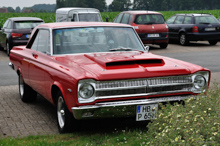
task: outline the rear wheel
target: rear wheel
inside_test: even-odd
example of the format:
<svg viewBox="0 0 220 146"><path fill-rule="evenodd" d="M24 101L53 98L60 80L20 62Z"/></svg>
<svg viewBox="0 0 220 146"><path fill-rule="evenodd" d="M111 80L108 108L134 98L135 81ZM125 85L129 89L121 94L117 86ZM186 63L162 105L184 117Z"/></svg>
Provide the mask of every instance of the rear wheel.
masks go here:
<svg viewBox="0 0 220 146"><path fill-rule="evenodd" d="M62 94L61 91L58 91L57 96L57 119L58 129L60 133L64 133L71 132L74 130L77 130L77 126L79 126L79 125L78 121L74 119L73 115L71 113L68 109L66 105Z"/></svg>
<svg viewBox="0 0 220 146"><path fill-rule="evenodd" d="M23 102L31 102L35 100L36 100L37 95L36 91L35 91L29 86L25 83L23 79L21 74L19 74L19 80L18 78L19 86L19 91L20 97Z"/></svg>
<svg viewBox="0 0 220 146"><path fill-rule="evenodd" d="M179 43L184 46L185 46L189 44L189 42L187 38L185 33L181 33L179 37Z"/></svg>
<svg viewBox="0 0 220 146"><path fill-rule="evenodd" d="M210 40L209 43L211 45L216 45L218 41L216 40Z"/></svg>
<svg viewBox="0 0 220 146"><path fill-rule="evenodd" d="M160 44L160 48L162 49L166 49L168 45L168 43L162 43L164 44Z"/></svg>

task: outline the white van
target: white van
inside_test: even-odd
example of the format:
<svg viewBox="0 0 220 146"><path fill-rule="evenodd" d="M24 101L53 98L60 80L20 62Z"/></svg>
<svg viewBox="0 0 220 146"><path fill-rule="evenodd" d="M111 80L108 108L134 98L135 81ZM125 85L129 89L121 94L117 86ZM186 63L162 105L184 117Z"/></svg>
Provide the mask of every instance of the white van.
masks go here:
<svg viewBox="0 0 220 146"><path fill-rule="evenodd" d="M56 10L56 22L67 22L82 21L86 21L90 22L91 21L102 22L102 17L101 19L100 11L98 9L90 8L81 8L74 7L70 8L60 8Z"/></svg>

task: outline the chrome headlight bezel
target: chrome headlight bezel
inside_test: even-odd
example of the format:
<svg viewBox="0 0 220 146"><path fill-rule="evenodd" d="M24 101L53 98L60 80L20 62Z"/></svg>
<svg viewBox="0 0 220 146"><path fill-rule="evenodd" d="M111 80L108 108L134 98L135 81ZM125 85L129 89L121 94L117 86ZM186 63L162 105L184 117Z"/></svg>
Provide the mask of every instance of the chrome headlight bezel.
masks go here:
<svg viewBox="0 0 220 146"><path fill-rule="evenodd" d="M86 103L93 102L95 99L95 80L90 79L86 79L84 80L80 80L78 83L78 87L77 91L78 101L80 103ZM84 90L88 89L89 90L90 93L89 93L87 97L86 96L84 93L87 92ZM87 88L91 88L89 89Z"/></svg>
<svg viewBox="0 0 220 146"><path fill-rule="evenodd" d="M192 90L194 93L199 93L206 92L208 86L209 80L209 75L210 77L209 72L210 71L201 71L199 72L198 72L192 75L192 81L193 85Z"/></svg>

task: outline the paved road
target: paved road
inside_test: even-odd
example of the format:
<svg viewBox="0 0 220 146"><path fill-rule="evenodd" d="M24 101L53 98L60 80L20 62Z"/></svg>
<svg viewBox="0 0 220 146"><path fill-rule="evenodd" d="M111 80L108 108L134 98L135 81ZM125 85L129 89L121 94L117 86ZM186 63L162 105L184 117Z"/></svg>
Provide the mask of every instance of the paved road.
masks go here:
<svg viewBox="0 0 220 146"><path fill-rule="evenodd" d="M17 76L15 72L11 70L8 66L8 62L9 60L5 52L0 51L0 118L0 137L21 137L30 135L47 134L57 134L58 132L56 122L56 109L49 103L43 98L39 95L36 102L31 104L23 103L20 99L18 92L17 80ZM213 83L214 81L220 84L220 64L219 66L220 58L220 42L215 46L209 46L207 43L199 42L186 47L183 47L176 44L169 44L168 49L160 49L156 47L150 47L150 52L157 54L171 57L183 60L197 64L211 69L212 73L212 78L211 83ZM126 129L126 127L135 127L140 126L140 124L136 125L131 120L123 119L121 120L113 120L93 121L85 121L84 125L88 125L83 129L87 134L89 130L89 132L93 134L102 131L111 133L120 129ZM142 128L145 128L146 123L143 123ZM211 88L213 85L211 84Z"/></svg>

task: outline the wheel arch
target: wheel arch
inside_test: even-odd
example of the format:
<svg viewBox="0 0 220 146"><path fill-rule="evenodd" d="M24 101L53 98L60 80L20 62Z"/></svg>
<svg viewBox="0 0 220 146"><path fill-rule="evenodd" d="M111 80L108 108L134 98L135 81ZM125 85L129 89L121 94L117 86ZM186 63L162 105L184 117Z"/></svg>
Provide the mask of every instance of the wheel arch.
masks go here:
<svg viewBox="0 0 220 146"><path fill-rule="evenodd" d="M56 97L58 96L56 96L58 91L60 91L62 94L65 102L66 100L65 101L66 98L65 97L64 90L62 86L59 82L55 81L52 86L51 89L51 94L53 102L53 103L56 107L57 101Z"/></svg>
<svg viewBox="0 0 220 146"><path fill-rule="evenodd" d="M20 68L18 68L16 72L18 74L16 75L21 75L23 78L22 72Z"/></svg>
<svg viewBox="0 0 220 146"><path fill-rule="evenodd" d="M181 34L185 33L186 34L185 30L180 30L179 33L179 38Z"/></svg>

